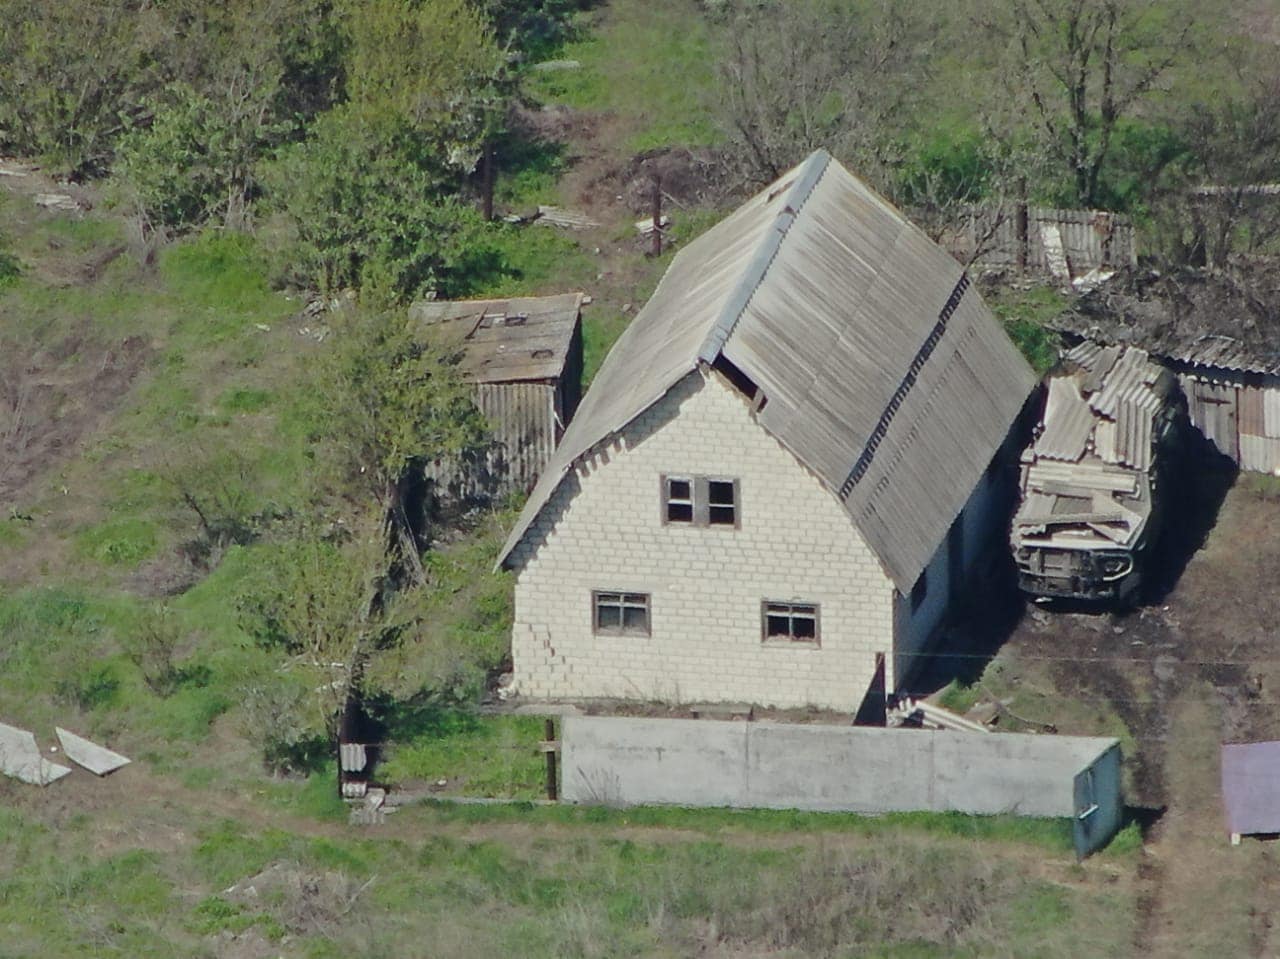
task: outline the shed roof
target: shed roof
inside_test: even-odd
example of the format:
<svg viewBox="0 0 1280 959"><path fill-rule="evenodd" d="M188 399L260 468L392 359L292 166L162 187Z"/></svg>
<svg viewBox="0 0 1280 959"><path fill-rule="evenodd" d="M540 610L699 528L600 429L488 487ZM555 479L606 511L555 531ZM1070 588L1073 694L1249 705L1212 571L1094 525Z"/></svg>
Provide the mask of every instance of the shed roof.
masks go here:
<svg viewBox="0 0 1280 959"><path fill-rule="evenodd" d="M1222 744L1221 749L1221 784L1229 833L1243 834L1280 833L1280 741L1235 744Z"/></svg>
<svg viewBox="0 0 1280 959"><path fill-rule="evenodd" d="M1051 324L1061 332L1106 344L1140 346L1155 355L1195 367L1280 376L1280 268L1263 258L1234 262L1230 271L1182 268L1167 274L1130 268L1122 270L1106 282L1082 296L1073 308L1057 317Z"/></svg>
<svg viewBox="0 0 1280 959"><path fill-rule="evenodd" d="M460 301L419 301L409 308L409 317L441 337L446 348L462 350L459 372L467 380L478 383L490 383L557 379L564 370L579 317L583 297L581 293L567 293L554 296Z"/></svg>
<svg viewBox="0 0 1280 959"><path fill-rule="evenodd" d="M692 371L724 357L758 385L767 400L757 415L759 423L837 495L898 588L907 593L938 547L1036 383L1034 375L970 285L959 264L824 151L816 152L676 255L654 294L612 349L502 551L506 560L578 457L622 429Z"/></svg>

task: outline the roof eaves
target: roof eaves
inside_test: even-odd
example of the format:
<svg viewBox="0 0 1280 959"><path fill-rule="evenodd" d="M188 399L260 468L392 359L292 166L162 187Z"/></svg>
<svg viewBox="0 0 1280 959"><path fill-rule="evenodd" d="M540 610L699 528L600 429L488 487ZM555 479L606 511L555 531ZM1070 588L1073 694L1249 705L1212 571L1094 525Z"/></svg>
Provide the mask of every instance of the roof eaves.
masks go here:
<svg viewBox="0 0 1280 959"><path fill-rule="evenodd" d="M783 207L754 257L742 275L712 327L698 354L698 360L709 365L714 363L777 255L783 241L803 205L815 188L830 164L832 157L826 150L820 149L814 152L804 164L789 189Z"/></svg>

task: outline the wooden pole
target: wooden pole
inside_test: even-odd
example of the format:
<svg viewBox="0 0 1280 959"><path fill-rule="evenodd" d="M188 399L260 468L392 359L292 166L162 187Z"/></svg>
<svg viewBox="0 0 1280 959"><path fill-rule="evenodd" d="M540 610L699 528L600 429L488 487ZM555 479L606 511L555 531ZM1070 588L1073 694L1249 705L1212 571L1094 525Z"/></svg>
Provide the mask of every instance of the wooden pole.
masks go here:
<svg viewBox="0 0 1280 959"><path fill-rule="evenodd" d="M487 222L492 221L494 212L493 206L494 192L494 158L492 144L486 143L484 147L482 163L482 218Z"/></svg>
<svg viewBox="0 0 1280 959"><path fill-rule="evenodd" d="M555 802L558 798L557 765L557 757L554 749L547 749L546 754L546 790L548 800ZM548 717L545 721L545 738L548 743L555 743L555 721Z"/></svg>
<svg viewBox="0 0 1280 959"><path fill-rule="evenodd" d="M662 236L661 229L662 207L661 177L654 174L653 181L652 214L653 231L652 236L652 255L657 258L662 252Z"/></svg>
<svg viewBox="0 0 1280 959"><path fill-rule="evenodd" d="M1017 248L1017 268L1020 274L1026 271L1028 258L1029 238L1029 227L1028 206L1026 196L1026 180L1021 180L1020 185L1020 192L1016 220Z"/></svg>

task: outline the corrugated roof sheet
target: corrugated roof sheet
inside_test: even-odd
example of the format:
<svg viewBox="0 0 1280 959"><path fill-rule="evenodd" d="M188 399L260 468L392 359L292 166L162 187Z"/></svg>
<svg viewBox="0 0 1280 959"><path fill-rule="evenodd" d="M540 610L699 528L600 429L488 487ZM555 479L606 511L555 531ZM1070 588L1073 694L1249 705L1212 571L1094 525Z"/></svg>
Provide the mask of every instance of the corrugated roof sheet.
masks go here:
<svg viewBox="0 0 1280 959"><path fill-rule="evenodd" d="M461 301L420 301L410 307L409 316L441 340L445 348L461 350L459 370L464 378L477 383L486 383L557 379L564 369L581 309L582 293L568 293L555 296Z"/></svg>
<svg viewBox="0 0 1280 959"><path fill-rule="evenodd" d="M850 515L900 590L907 592L940 544L1034 385L1034 375L965 278L961 267L889 204L820 150L677 255L655 293L612 350L502 552L507 557L576 458L621 429L690 372L722 355L759 386L768 401L758 414L760 423L843 500Z"/></svg>
<svg viewBox="0 0 1280 959"><path fill-rule="evenodd" d="M1044 428L1034 447L1035 456L1073 462L1080 459L1084 453L1095 425L1094 413L1081 394L1079 385L1074 377L1054 377L1049 380L1044 417Z"/></svg>
<svg viewBox="0 0 1280 959"><path fill-rule="evenodd" d="M1228 831L1237 834L1267 834L1280 832L1280 741L1237 744L1222 744L1221 749L1221 784Z"/></svg>
<svg viewBox="0 0 1280 959"><path fill-rule="evenodd" d="M1136 541L1151 509L1145 472L1150 469L1156 421L1177 381L1170 372L1152 361L1145 351L1135 348L1102 347L1086 341L1068 353L1064 370L1050 377L1042 432L1024 458L1022 501L1013 521L1013 544L1063 537L1061 541L1126 543Z"/></svg>

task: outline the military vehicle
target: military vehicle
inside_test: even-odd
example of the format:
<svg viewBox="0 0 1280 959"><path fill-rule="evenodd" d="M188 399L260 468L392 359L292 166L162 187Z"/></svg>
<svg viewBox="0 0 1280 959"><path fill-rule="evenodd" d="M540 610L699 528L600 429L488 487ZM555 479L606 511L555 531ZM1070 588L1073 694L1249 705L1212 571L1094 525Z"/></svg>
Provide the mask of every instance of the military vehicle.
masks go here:
<svg viewBox="0 0 1280 959"><path fill-rule="evenodd" d="M1102 346L1087 341L1072 349L1048 378L1043 415L1020 461L1020 496L1010 535L1020 589L1038 598L1058 598L1125 603L1133 600L1142 582L1144 565L1161 526L1163 473L1175 453L1185 408L1174 375L1136 347Z"/></svg>

